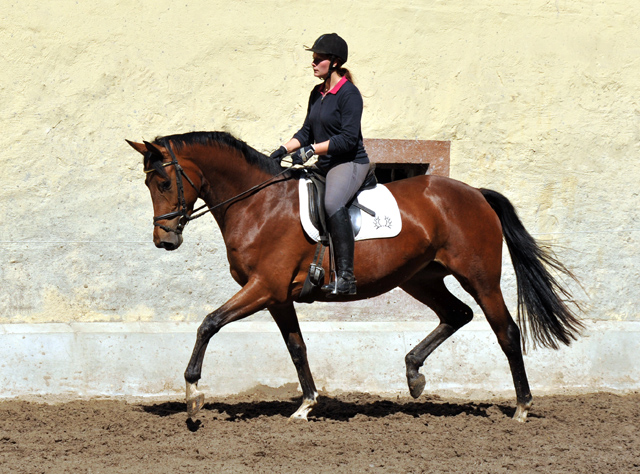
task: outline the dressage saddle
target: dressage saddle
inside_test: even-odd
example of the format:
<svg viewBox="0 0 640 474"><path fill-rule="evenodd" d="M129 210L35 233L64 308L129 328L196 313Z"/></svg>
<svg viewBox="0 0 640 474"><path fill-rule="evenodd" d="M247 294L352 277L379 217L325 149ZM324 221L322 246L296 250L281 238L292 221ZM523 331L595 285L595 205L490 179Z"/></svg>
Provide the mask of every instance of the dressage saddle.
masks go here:
<svg viewBox="0 0 640 474"><path fill-rule="evenodd" d="M309 215L312 223L319 231L319 242L299 299L302 302L313 302L314 298L313 292L324 283L325 272L322 265L325 249L331 245L326 219L326 215L324 205L325 177L311 168L307 170L306 177L308 179L307 188L309 199ZM369 209L358 202L358 195L365 190L372 189L377 186L377 179L375 175L375 164L371 163L368 173L362 185L347 206L355 238L361 229L362 215L363 211L375 217L375 212ZM333 271L333 260L330 265Z"/></svg>
<svg viewBox="0 0 640 474"><path fill-rule="evenodd" d="M328 245L328 231L326 221L326 216L324 205L325 177L312 169L310 169L306 177L309 181L307 187L309 198L309 214L312 224L318 229L320 236L320 240L325 246ZM363 183L347 206L353 228L354 236L357 236L361 227L361 212L364 211L375 217L375 212L369 209L358 202L358 197L360 193L366 190L375 188L378 183L375 173L375 163L371 163L368 173Z"/></svg>

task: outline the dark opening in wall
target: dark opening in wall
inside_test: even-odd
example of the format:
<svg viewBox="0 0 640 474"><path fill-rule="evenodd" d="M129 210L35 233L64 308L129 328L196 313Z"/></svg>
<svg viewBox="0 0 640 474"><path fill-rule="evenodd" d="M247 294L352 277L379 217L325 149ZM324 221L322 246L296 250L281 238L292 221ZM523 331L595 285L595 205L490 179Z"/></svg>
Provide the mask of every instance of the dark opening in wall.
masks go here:
<svg viewBox="0 0 640 474"><path fill-rule="evenodd" d="M427 174L429 166L429 164L410 164L406 163L402 164L376 163L375 173L379 183L383 184L402 179L409 178L414 176Z"/></svg>
<svg viewBox="0 0 640 474"><path fill-rule="evenodd" d="M374 139L364 139L364 144L371 161L376 164L376 176L380 183L386 183L419 175L430 174L445 176L449 176L450 141L416 140Z"/></svg>

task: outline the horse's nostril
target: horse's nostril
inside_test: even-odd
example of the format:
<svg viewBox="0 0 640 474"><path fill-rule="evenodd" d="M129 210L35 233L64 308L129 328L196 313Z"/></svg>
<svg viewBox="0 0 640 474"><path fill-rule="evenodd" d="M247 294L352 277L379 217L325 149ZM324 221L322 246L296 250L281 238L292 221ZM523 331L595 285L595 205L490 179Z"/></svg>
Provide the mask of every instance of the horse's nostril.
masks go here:
<svg viewBox="0 0 640 474"><path fill-rule="evenodd" d="M160 247L165 249L166 250L175 250L177 247L174 243L170 242L163 241L162 243L161 241Z"/></svg>

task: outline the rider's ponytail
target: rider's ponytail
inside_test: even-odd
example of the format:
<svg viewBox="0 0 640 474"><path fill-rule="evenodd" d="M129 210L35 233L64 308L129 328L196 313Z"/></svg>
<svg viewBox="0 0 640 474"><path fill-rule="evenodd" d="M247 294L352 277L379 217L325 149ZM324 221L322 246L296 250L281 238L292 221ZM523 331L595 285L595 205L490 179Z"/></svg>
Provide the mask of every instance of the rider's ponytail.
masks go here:
<svg viewBox="0 0 640 474"><path fill-rule="evenodd" d="M346 77L349 82L354 83L354 80L352 75L350 71L346 68L339 66L336 71L341 77Z"/></svg>

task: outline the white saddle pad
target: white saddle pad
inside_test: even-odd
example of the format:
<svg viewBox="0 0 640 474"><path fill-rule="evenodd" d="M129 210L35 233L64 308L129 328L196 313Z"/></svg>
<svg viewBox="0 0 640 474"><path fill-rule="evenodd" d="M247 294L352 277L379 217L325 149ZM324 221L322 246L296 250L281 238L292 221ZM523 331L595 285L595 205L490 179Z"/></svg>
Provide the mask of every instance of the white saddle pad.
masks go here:
<svg viewBox="0 0 640 474"><path fill-rule="evenodd" d="M396 200L389 190L383 184L378 184L375 188L363 191L358 196L358 203L375 212L375 217L364 211L361 212L362 218L360 232L355 236L356 241L362 240L394 237L398 235L402 227L400 212ZM302 226L306 234L315 241L319 241L319 232L312 223L309 214L309 198L307 184L310 180L300 178L299 189L300 213Z"/></svg>

